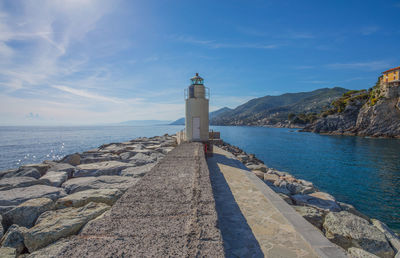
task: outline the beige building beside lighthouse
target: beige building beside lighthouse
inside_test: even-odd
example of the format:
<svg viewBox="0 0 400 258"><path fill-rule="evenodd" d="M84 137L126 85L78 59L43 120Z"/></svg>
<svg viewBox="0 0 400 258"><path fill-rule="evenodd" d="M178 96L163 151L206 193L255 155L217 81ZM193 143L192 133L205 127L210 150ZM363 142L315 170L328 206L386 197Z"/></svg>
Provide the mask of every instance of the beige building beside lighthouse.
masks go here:
<svg viewBox="0 0 400 258"><path fill-rule="evenodd" d="M197 74L191 78L191 84L185 91L185 135L186 141L193 142L191 141L203 142L207 142L209 139L209 89L204 86L204 79Z"/></svg>

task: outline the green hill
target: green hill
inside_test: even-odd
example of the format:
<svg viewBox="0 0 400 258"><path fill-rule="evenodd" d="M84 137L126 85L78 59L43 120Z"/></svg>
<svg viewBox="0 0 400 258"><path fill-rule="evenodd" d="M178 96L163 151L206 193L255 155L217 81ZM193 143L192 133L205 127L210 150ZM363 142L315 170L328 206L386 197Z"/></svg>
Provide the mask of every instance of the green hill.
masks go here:
<svg viewBox="0 0 400 258"><path fill-rule="evenodd" d="M289 93L277 96L266 96L253 99L243 104L232 110L227 110L217 115L210 119L210 123L214 125L273 125L277 123L282 123L287 122L289 114L295 114L320 113L325 108L329 107L332 101L342 96L342 95L349 90L339 87L333 88L323 88L309 92Z"/></svg>

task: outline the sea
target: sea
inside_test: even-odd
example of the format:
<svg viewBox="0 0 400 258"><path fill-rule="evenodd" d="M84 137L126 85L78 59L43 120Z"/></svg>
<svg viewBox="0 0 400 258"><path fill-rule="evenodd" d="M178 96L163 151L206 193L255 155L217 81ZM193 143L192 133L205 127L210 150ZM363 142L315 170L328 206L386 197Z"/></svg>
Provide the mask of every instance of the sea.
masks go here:
<svg viewBox="0 0 400 258"><path fill-rule="evenodd" d="M400 233L400 140L346 136L332 136L301 132L294 129L280 128L234 126L211 126L212 130L221 132L221 138L225 141L242 149L248 153L253 153L269 167L288 172L297 178L311 181L320 190L330 193L339 201L351 204L369 217L376 218L384 222L393 230ZM6 126L0 127L0 170L16 168L24 164L37 163L47 160L57 160L68 154L85 151L99 146L106 143L127 141L139 137L147 137L167 134L173 134L183 129L183 126L161 125L153 126L85 126L41 127L16 127Z"/></svg>

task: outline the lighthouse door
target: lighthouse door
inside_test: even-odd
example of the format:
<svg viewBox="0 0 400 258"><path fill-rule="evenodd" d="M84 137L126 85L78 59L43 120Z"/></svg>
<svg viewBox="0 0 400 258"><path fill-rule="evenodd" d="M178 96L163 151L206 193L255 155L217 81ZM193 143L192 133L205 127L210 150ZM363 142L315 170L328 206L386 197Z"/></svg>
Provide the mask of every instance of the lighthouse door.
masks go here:
<svg viewBox="0 0 400 258"><path fill-rule="evenodd" d="M193 135L192 136L194 140L200 140L200 117L193 117L192 124L193 131Z"/></svg>

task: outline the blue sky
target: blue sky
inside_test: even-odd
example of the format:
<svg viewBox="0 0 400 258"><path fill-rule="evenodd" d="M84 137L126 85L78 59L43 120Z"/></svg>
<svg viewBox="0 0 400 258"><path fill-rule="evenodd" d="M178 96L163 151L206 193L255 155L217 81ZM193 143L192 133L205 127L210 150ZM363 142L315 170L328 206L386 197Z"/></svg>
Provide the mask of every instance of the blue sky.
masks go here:
<svg viewBox="0 0 400 258"><path fill-rule="evenodd" d="M337 86L353 89L369 88L373 85L382 71L400 65L400 0L331 1L233 0L228 1L154 0L140 1L43 0L2 0L0 4L0 125L40 124L45 125L113 123L129 120L157 119L162 120L174 120L184 115L183 89L188 86L190 77L197 71L205 78L205 83L211 90L211 111L225 106L234 107L254 97L312 90L320 88Z"/></svg>

